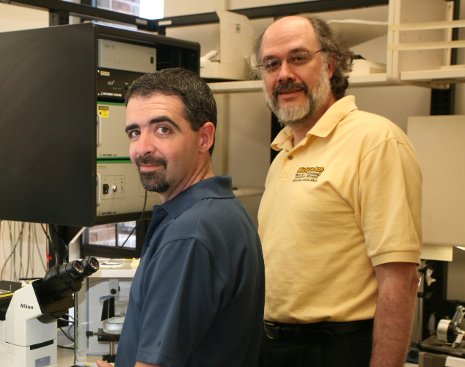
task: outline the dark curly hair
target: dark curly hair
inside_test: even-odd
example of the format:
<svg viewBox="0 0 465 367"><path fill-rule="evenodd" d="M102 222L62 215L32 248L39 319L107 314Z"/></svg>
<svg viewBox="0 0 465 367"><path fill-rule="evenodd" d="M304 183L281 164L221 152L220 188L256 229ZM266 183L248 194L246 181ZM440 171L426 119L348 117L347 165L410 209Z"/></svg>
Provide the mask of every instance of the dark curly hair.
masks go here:
<svg viewBox="0 0 465 367"><path fill-rule="evenodd" d="M212 122L216 128L217 122L217 106L212 92L207 83L197 74L189 70L181 68L167 68L152 73L148 73L140 77L133 82L126 93L125 99L126 105L130 98L136 96L149 97L155 94L160 94L180 97L184 106L184 116L190 123L192 130L198 131L202 125L208 122ZM213 144L210 150L210 155L213 151Z"/></svg>
<svg viewBox="0 0 465 367"><path fill-rule="evenodd" d="M326 21L321 18L314 16L309 17L305 16L301 17L308 20L313 27L321 46L321 48L327 56L327 58L333 60L335 64L335 68L334 73L330 81L332 91L337 99L342 98L345 94L345 92L349 85L348 79L348 75L352 69L353 57L353 53L335 37L330 27ZM261 59L261 46L265 30L259 37L256 42L253 51L253 56L256 62Z"/></svg>

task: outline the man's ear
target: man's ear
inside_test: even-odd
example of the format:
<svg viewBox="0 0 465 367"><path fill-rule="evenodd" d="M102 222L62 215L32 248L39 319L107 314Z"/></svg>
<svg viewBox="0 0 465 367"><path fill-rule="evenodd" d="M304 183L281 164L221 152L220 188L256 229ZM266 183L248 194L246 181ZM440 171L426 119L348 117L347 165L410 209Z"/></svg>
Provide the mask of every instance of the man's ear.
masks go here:
<svg viewBox="0 0 465 367"><path fill-rule="evenodd" d="M215 135L215 129L216 131L215 125L211 122L206 122L201 126L199 130L200 138L200 144L199 148L201 152L208 152L211 147L214 143Z"/></svg>
<svg viewBox="0 0 465 367"><path fill-rule="evenodd" d="M327 60L326 65L327 71L330 79L331 79L334 73L336 65L336 60L332 59L334 58L330 56Z"/></svg>

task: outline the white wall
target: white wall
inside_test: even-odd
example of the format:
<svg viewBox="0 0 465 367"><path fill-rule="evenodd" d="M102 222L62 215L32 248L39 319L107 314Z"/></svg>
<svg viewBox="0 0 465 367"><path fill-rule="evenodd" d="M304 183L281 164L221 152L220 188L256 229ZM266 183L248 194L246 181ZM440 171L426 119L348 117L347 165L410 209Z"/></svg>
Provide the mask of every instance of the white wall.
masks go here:
<svg viewBox="0 0 465 367"><path fill-rule="evenodd" d="M355 86L348 89L348 93L355 95L357 104L360 109L379 114L388 118L399 126L405 131L407 131L407 124L408 116L422 116L430 114L430 105L431 91L426 87L407 86L361 87Z"/></svg>
<svg viewBox="0 0 465 367"><path fill-rule="evenodd" d="M19 6L8 4L4 4L0 3L0 32L45 27L49 25L49 15L48 11L29 8L24 6Z"/></svg>

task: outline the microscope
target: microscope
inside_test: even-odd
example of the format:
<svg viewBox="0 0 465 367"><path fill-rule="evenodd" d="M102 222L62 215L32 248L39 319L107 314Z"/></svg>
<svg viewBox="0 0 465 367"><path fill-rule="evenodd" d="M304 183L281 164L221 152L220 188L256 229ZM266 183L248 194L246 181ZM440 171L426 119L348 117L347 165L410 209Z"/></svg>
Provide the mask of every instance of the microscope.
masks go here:
<svg viewBox="0 0 465 367"><path fill-rule="evenodd" d="M0 297L0 367L57 367L57 319L66 314L70 308L74 307L74 299L73 294L81 289L82 281L99 269L99 261L93 257L87 257L82 260L76 260L53 267L45 274L44 278L32 281L10 292L4 292Z"/></svg>
<svg viewBox="0 0 465 367"><path fill-rule="evenodd" d="M421 343L421 350L419 356L419 366L429 367L457 366L465 366L465 346L463 342L463 338L465 334L464 322L465 310L465 306L458 305L452 319L441 319L437 326L436 335L432 335Z"/></svg>
<svg viewBox="0 0 465 367"><path fill-rule="evenodd" d="M451 345L451 348L455 348L459 346L462 342L463 337L465 333L462 323L465 313L465 307L460 304L457 308L452 320L443 319L439 321L437 328L437 339L443 342Z"/></svg>

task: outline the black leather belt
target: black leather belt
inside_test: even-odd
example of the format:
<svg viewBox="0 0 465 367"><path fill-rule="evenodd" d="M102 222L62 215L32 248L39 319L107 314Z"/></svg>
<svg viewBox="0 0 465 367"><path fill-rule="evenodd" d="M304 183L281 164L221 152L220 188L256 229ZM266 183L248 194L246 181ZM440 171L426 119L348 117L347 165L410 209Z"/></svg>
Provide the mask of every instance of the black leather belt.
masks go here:
<svg viewBox="0 0 465 367"><path fill-rule="evenodd" d="M342 335L365 331L371 331L373 327L373 319L365 320L346 322L322 322L307 324L277 323L277 322L264 321L264 327L266 338L277 340L282 339L289 339L303 337L337 336Z"/></svg>

